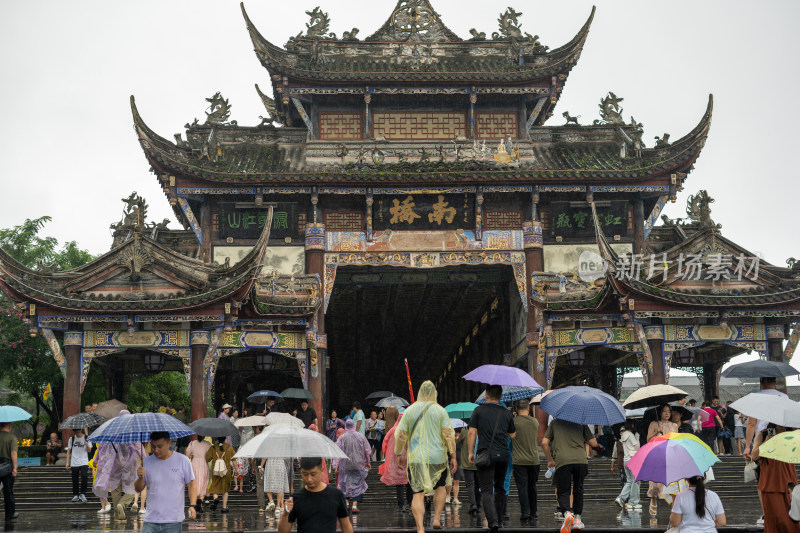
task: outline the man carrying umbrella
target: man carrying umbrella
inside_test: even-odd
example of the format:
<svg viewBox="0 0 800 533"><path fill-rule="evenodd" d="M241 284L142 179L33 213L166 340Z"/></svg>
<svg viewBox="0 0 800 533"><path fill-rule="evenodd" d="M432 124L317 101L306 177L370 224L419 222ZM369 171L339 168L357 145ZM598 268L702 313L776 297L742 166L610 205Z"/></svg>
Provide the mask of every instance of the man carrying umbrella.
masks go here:
<svg viewBox="0 0 800 533"><path fill-rule="evenodd" d="M151 447L153 455L144 458L142 466L137 469L137 479L134 486L138 493L148 487L148 501L141 533L180 533L184 514L184 486L188 488L189 504L188 516L193 520L196 516L196 507L197 491L190 460L184 455L170 450L171 438L167 431L158 431L151 434Z"/></svg>

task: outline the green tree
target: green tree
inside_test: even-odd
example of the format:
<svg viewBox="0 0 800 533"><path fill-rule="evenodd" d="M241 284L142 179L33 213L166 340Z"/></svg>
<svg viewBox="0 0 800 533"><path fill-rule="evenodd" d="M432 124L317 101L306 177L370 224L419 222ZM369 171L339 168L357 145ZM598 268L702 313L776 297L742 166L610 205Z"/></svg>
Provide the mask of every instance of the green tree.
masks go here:
<svg viewBox="0 0 800 533"><path fill-rule="evenodd" d="M59 408L63 395L63 377L50 352L48 345L41 335L31 336L31 326L27 323L22 309L0 292L0 377L7 379L8 386L20 394L29 395L35 402L36 415L32 421L34 439L38 438L37 423L41 421L47 426L46 436L59 420ZM25 266L31 268L46 264L58 270L67 270L79 267L93 259L90 253L79 248L75 242L69 242L59 249L57 240L52 237L43 237L38 234L51 218L45 216L35 219L28 219L22 224L9 229L0 229L0 245L6 253ZM44 398L45 389L49 383L53 393L49 399Z"/></svg>
<svg viewBox="0 0 800 533"><path fill-rule="evenodd" d="M152 412L163 406L175 408L180 404L190 409L191 402L184 374L180 372L168 371L163 371L156 374L137 378L132 382L126 396L126 402L131 412Z"/></svg>

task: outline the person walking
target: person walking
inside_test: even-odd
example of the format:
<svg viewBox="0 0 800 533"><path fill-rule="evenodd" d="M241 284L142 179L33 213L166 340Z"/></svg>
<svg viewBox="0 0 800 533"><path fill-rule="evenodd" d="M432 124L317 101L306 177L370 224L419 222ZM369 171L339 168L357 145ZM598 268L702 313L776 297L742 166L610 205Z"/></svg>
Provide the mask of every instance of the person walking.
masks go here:
<svg viewBox="0 0 800 533"><path fill-rule="evenodd" d="M521 515L520 519L523 524L538 517L536 484L538 479L540 468L540 460L537 442L539 427L539 421L530 415L530 402L526 399L518 401L517 414L514 423L516 430L516 436L513 441L512 448L513 475L517 487L521 510Z"/></svg>
<svg viewBox="0 0 800 533"><path fill-rule="evenodd" d="M357 401L353 403L352 409L353 415L351 417L355 424L355 430L361 434L361 435L366 437L366 431L365 416L361 408L360 402Z"/></svg>
<svg viewBox="0 0 800 533"><path fill-rule="evenodd" d="M2 483L3 489L4 507L6 520L12 520L18 518L19 514L16 512L15 499L13 487L18 471L18 445L16 436L11 433L12 423L0 423L0 483Z"/></svg>
<svg viewBox="0 0 800 533"><path fill-rule="evenodd" d="M611 471L615 472L615 467L619 467L625 473L625 483L620 493L615 501L622 509L635 510L641 510L640 497L640 482L636 481L632 471L626 465L637 451L640 447L638 436L633 433L633 422L626 420L620 431L620 437L619 441L622 446L622 454L619 453L617 447L614 448L613 457L616 461L612 462Z"/></svg>
<svg viewBox="0 0 800 533"><path fill-rule="evenodd" d="M318 422L317 415L314 409L310 408L309 404L307 399L302 399L300 403L300 408L297 413L297 418L303 421L305 428L309 428L312 424L318 426Z"/></svg>
<svg viewBox="0 0 800 533"><path fill-rule="evenodd" d="M468 430L467 435L461 438L463 439L460 452L460 466L463 472L468 501L470 506L468 513L474 516L479 513L481 506L477 473L477 469L475 465L469 461L470 452L475 450L471 450L468 443Z"/></svg>
<svg viewBox="0 0 800 533"><path fill-rule="evenodd" d="M779 532L779 533L800 531L800 524L794 522L789 516L793 488L798 482L795 465L771 459L760 457L760 448L773 437L785 431L784 427L768 423L767 428L757 434L754 440L751 458L758 463L760 472L758 482L758 489L762 503L765 533Z"/></svg>
<svg viewBox="0 0 800 533"><path fill-rule="evenodd" d="M380 445L380 435L378 427L378 416L377 411L373 410L370 413L370 418L365 421L365 435L370 446L371 452L375 461L380 461L381 452Z"/></svg>
<svg viewBox="0 0 800 533"><path fill-rule="evenodd" d="M337 488L343 492L353 514L359 514L357 503L362 501L363 495L367 491L366 474L370 467L370 458L371 452L369 442L360 432L356 431L354 421L350 420L346 423L345 432L336 442L337 446L347 455L347 459L337 459L334 465L337 472Z"/></svg>
<svg viewBox="0 0 800 533"><path fill-rule="evenodd" d="M184 486L188 492L189 507L187 516L191 519L196 518L196 485L190 461L186 456L170 450L171 440L168 432L153 432L150 437L152 455L144 458L141 465L137 470L137 477L134 487L137 492L142 492L145 488L149 489L149 497L141 533L180 533L184 514Z"/></svg>
<svg viewBox="0 0 800 533"><path fill-rule="evenodd" d="M410 488L406 470L405 468L400 468L399 463L403 461L404 465L407 457L399 457L394 453L395 439L395 433L401 417L397 409L393 407L387 408L386 421L387 425L392 422L383 440L382 449L384 455L385 461L379 468L380 479L386 486L394 486L396 491L398 510L402 512L410 510L413 495Z"/></svg>
<svg viewBox="0 0 800 533"><path fill-rule="evenodd" d="M502 394L502 387L498 385L491 385L486 388L485 395L486 403L476 408L471 415L468 434L469 462L476 465L482 503L490 531L497 531L501 526L502 514L506 505L505 479L510 458L509 454L508 439L516 437L516 429L512 412L499 405ZM472 452L476 445L477 438L477 454Z"/></svg>
<svg viewBox="0 0 800 533"><path fill-rule="evenodd" d="M273 514L277 518L281 517L281 512L284 505L284 495L289 492L289 484L286 466L286 461L282 458L278 458L270 457L262 460L261 466L263 470L264 484L264 490L267 494L268 503L264 510L268 514Z"/></svg>
<svg viewBox="0 0 800 533"><path fill-rule="evenodd" d="M230 422L231 420L230 412L232 408L232 404L224 403L219 413L217 418L225 420ZM232 445L232 438L228 435L225 440L225 444Z"/></svg>
<svg viewBox="0 0 800 533"><path fill-rule="evenodd" d="M452 487L446 487L447 491L446 503L461 507L462 503L459 499L460 489L460 485L465 479L461 462L461 451L467 438L467 432L462 431L462 427L455 430L456 454L457 468L452 477Z"/></svg>
<svg viewBox="0 0 800 533"><path fill-rule="evenodd" d="M222 513L228 513L228 497L235 466L233 459L235 452L232 446L226 442L226 437L217 437L217 443L208 449L205 456L205 460L211 464L211 482L207 492L214 497L210 506L212 511L215 511L217 507L219 496L222 495Z"/></svg>
<svg viewBox="0 0 800 533"><path fill-rule="evenodd" d="M715 533L718 528L726 526L726 516L719 496L714 492L705 488L703 475L686 478L688 489L677 494L673 503L670 518L670 528L679 528L681 533Z"/></svg>
<svg viewBox="0 0 800 533"><path fill-rule="evenodd" d="M290 533L293 523L297 522L297 533L336 533L338 523L342 533L353 533L352 525L350 521L344 494L338 489L324 482L322 474L324 469L321 458L301 458L300 463L300 469L303 482L303 487L292 495L285 504L283 513L278 524L278 533Z"/></svg>
<svg viewBox="0 0 800 533"><path fill-rule="evenodd" d="M332 410L330 414L330 419L326 423L326 433L329 439L335 442L337 437L336 436L338 429L345 429L345 423L343 419L338 418L338 414L336 410Z"/></svg>
<svg viewBox="0 0 800 533"><path fill-rule="evenodd" d="M432 516L432 526L437 529L442 527L441 518L445 503L445 488L449 483L451 474L456 471L455 444L454 433L447 411L437 403L437 392L433 383L427 379L420 387L416 402L406 409L395 432L394 454L400 457L399 466L406 469L408 478L413 492L412 511L418 533L424 533L425 495L434 492L434 510ZM407 452L406 459L403 459L403 452Z"/></svg>
<svg viewBox="0 0 800 533"><path fill-rule="evenodd" d="M646 441L650 443L654 438L672 433L677 433L678 429L678 425L672 421L672 412L670 406L666 404L662 404L657 409L658 419L653 421L649 424ZM657 483L650 480L647 494L650 498L649 512L651 516L657 516L657 504L661 491L665 486L661 483Z"/></svg>
<svg viewBox="0 0 800 533"><path fill-rule="evenodd" d="M89 459L88 454L91 449L91 445L83 433L83 429L76 429L74 434L68 441L66 448L66 469L71 470L72 478L72 489L73 495L72 502L88 502L85 494L87 490L89 469L88 465Z"/></svg>
<svg viewBox="0 0 800 533"><path fill-rule="evenodd" d="M207 497L207 493L210 475L208 462L206 456L211 447L211 443L205 440L203 436L198 435L196 440L190 441L185 454L190 461L194 475L197 495L197 512L201 513L204 511L202 502Z"/></svg>
<svg viewBox="0 0 800 533"><path fill-rule="evenodd" d="M558 419L554 419L549 425L542 440L542 447L548 463L548 469L553 468L557 499L557 509L564 517L561 532L567 533L573 529L584 529L582 518L584 499L584 480L588 472L588 460L585 450L586 443L591 447L597 446L597 442L588 426Z"/></svg>
<svg viewBox="0 0 800 533"><path fill-rule="evenodd" d="M734 410L734 437L736 440L736 455L741 456L744 448L742 443L745 438L745 428L748 422L748 418L742 413Z"/></svg>

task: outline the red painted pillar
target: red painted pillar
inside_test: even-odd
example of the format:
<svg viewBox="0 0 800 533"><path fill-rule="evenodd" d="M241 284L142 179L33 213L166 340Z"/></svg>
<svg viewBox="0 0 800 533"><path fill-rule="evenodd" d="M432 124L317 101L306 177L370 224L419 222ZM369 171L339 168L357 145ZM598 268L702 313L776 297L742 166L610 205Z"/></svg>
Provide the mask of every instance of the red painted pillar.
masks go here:
<svg viewBox="0 0 800 533"><path fill-rule="evenodd" d="M523 224L523 243L526 261L526 284L527 290L525 296L528 300L527 324L526 331L526 346L528 350L528 367L533 377L542 387L547 388L547 371L543 362L538 360L538 350L540 342L544 342L544 338L539 338L539 326L542 320L542 311L534 305L534 301L531 297L533 277L535 273L544 271L542 227L540 221L534 221ZM546 429L548 415L540 409L535 409L535 415L540 424L538 439L542 438Z"/></svg>
<svg viewBox="0 0 800 533"><path fill-rule="evenodd" d="M79 413L81 409L80 403L81 399L81 344L68 344L65 339L64 354L66 361L62 410L62 415L63 419ZM73 433L71 430L62 430L62 440L69 439Z"/></svg>
<svg viewBox="0 0 800 533"><path fill-rule="evenodd" d="M308 389L314 397L309 403L316 413L319 421L318 428L321 432L326 415L324 402L324 384L326 379L327 338L325 332L324 290L325 270L324 258L325 240L325 226L321 223L311 223L306 225L305 247L306 274L318 274L321 283L320 290L323 301L315 314L316 332L311 328L308 332L309 353L306 366L307 382Z"/></svg>
<svg viewBox="0 0 800 533"><path fill-rule="evenodd" d="M784 352L783 348L784 336L784 326L781 324L766 325L767 343L768 350L766 355L770 361L784 362ZM782 392L787 393L786 378L777 378L776 388Z"/></svg>
<svg viewBox="0 0 800 533"><path fill-rule="evenodd" d="M197 332L193 332L193 336L191 348L190 371L191 418L192 421L206 417L205 385L204 372L204 361L208 348L208 332L198 332L204 334L196 339L194 338Z"/></svg>

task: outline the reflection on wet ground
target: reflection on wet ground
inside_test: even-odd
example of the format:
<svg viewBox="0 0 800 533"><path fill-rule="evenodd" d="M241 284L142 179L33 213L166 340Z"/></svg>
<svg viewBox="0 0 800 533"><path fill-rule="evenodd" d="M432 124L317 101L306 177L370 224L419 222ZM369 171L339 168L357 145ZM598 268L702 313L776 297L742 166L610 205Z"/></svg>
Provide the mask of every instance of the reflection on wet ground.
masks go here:
<svg viewBox="0 0 800 533"><path fill-rule="evenodd" d="M31 532L85 530L124 531L140 531L143 515L132 515L126 520L116 520L107 515L97 516L95 505L77 504L73 510L57 511L22 512L16 521L5 523L5 531L18 531ZM609 497L608 501L586 501L582 518L588 530L633 529L650 528L663 531L668 528L669 510L665 502L660 502L657 518L650 518L645 499L642 503L646 506L642 511L621 512ZM218 511L203 513L198 520L188 520L184 522L184 531L257 531L274 530L278 527L276 518L252 510L232 511L228 514L222 514ZM359 514L352 517L354 528L365 533L370 530L414 530L414 521L410 513L401 512L394 506L379 505L371 506L365 502ZM539 508L538 519L528 524L521 525L519 508L516 502L510 502L509 507L511 519L504 524L506 530L527 530L532 529L555 530L562 524L554 518L554 509L548 504ZM729 526L738 530L755 529L754 524L761 514L757 500L749 503L740 501L726 509ZM458 507L447 505L445 509L445 528L469 530L486 529L486 523L482 514L478 517L469 515L467 506Z"/></svg>

